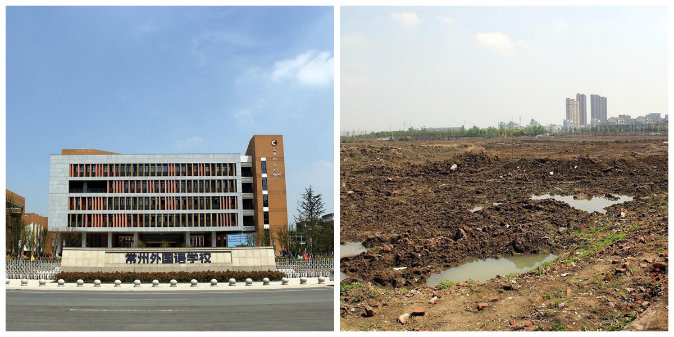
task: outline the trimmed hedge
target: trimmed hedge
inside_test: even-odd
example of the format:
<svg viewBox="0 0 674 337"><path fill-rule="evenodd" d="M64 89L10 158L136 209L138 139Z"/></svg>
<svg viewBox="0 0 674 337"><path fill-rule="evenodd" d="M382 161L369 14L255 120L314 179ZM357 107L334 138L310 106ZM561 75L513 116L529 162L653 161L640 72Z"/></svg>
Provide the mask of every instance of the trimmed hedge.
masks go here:
<svg viewBox="0 0 674 337"><path fill-rule="evenodd" d="M55 279L62 279L68 282L74 282L80 278L86 282L92 282L97 279L103 282L113 282L117 280L124 282L132 282L137 279L143 282L151 282L155 280L162 282L168 282L172 279L182 282L190 282L193 278L200 282L210 282L211 279L215 279L219 282L225 282L234 277L238 281L243 281L247 278L251 278L254 281L261 281L266 277L273 281L278 281L286 275L283 272L273 271L207 271L185 272L179 272L60 272L55 275Z"/></svg>

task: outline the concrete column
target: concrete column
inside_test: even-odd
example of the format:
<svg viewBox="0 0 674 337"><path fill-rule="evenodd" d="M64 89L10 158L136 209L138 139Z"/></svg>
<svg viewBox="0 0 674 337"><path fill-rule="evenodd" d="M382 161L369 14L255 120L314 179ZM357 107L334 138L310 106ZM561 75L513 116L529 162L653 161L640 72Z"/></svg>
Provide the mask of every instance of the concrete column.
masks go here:
<svg viewBox="0 0 674 337"><path fill-rule="evenodd" d="M138 232L134 232L134 240L133 242L134 246L136 245L139 240L139 234Z"/></svg>
<svg viewBox="0 0 674 337"><path fill-rule="evenodd" d="M57 243L56 255L59 256L61 255L62 247L62 242L63 242L61 238L61 232L57 232L56 235L56 245Z"/></svg>
<svg viewBox="0 0 674 337"><path fill-rule="evenodd" d="M87 247L87 234L86 232L82 232L82 246L83 248Z"/></svg>
<svg viewBox="0 0 674 337"><path fill-rule="evenodd" d="M212 232L211 233L211 245L214 249L216 246L216 232L214 231Z"/></svg>
<svg viewBox="0 0 674 337"><path fill-rule="evenodd" d="M108 248L112 248L112 232L108 232Z"/></svg>
<svg viewBox="0 0 674 337"><path fill-rule="evenodd" d="M189 245L190 243L190 232L185 232L185 246Z"/></svg>

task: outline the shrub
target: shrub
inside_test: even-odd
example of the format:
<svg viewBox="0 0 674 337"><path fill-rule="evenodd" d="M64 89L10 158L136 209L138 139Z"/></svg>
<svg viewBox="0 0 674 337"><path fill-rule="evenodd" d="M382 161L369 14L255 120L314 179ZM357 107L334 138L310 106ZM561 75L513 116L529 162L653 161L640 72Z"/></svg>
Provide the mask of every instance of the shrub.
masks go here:
<svg viewBox="0 0 674 337"><path fill-rule="evenodd" d="M358 282L354 282L350 284L340 284L340 293L347 293L351 290L359 287L362 285Z"/></svg>
<svg viewBox="0 0 674 337"><path fill-rule="evenodd" d="M436 287L436 289L440 290L447 289L451 287L457 283L446 280L442 280Z"/></svg>
<svg viewBox="0 0 674 337"><path fill-rule="evenodd" d="M244 280L249 277L254 281L261 281L266 277L273 281L281 280L286 274L276 271L199 271L191 272L179 271L177 272L59 272L53 277L56 279L63 279L67 282L73 282L78 279L82 279L86 282L92 282L97 279L103 282L114 282L114 280L120 280L123 282L132 282L137 279L143 282L150 282L155 279L161 282L167 282L174 279L180 282L188 282L193 279L195 279L200 282L208 282L212 279L216 279L220 282L225 282L231 278L238 280Z"/></svg>

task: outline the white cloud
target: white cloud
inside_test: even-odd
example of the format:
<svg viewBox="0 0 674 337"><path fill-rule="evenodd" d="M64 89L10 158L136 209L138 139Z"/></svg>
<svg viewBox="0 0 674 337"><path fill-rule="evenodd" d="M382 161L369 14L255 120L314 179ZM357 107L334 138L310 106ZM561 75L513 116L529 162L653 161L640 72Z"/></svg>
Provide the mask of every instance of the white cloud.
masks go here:
<svg viewBox="0 0 674 337"><path fill-rule="evenodd" d="M286 79L293 79L302 85L311 86L324 86L332 84L334 71L334 59L330 52L325 51L321 52L310 50L291 59L287 59L275 62L273 71L271 75L272 80L278 81Z"/></svg>
<svg viewBox="0 0 674 337"><path fill-rule="evenodd" d="M402 12L400 13L393 13L392 15L392 19L401 23L405 26L409 28L414 28L421 22L416 13L410 12Z"/></svg>
<svg viewBox="0 0 674 337"><path fill-rule="evenodd" d="M449 25L451 25L455 23L455 19L453 17L447 16L438 16L436 19L441 22L445 23Z"/></svg>
<svg viewBox="0 0 674 337"><path fill-rule="evenodd" d="M515 46L510 38L507 34L499 32L490 32L486 33L476 33L475 40L478 46L496 53L507 56L512 54ZM525 43L521 39L517 44Z"/></svg>

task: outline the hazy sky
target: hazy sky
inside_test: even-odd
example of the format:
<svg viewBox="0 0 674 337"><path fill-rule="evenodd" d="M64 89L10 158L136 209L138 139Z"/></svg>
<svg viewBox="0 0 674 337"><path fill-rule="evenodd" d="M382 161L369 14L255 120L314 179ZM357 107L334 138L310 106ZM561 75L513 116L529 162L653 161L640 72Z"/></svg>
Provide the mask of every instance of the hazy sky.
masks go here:
<svg viewBox="0 0 674 337"><path fill-rule="evenodd" d="M314 8L292 7L173 7L7 7L7 188L25 197L28 211L48 215L49 157L65 148L95 148L120 153L244 153L253 134L284 134L288 208L291 223L301 194L310 183L322 195L328 212L333 212L333 106L333 11L331 7Z"/></svg>
<svg viewBox="0 0 674 337"><path fill-rule="evenodd" d="M531 118L543 123L561 124L565 116L565 97L575 98L576 93L586 93L588 120L590 116L590 94L599 94L607 97L608 117L624 114L636 116L654 112L667 113L667 11L664 7L341 7L341 131L401 129L405 127L434 127L457 126L496 126L499 121L521 120L527 124Z"/></svg>

